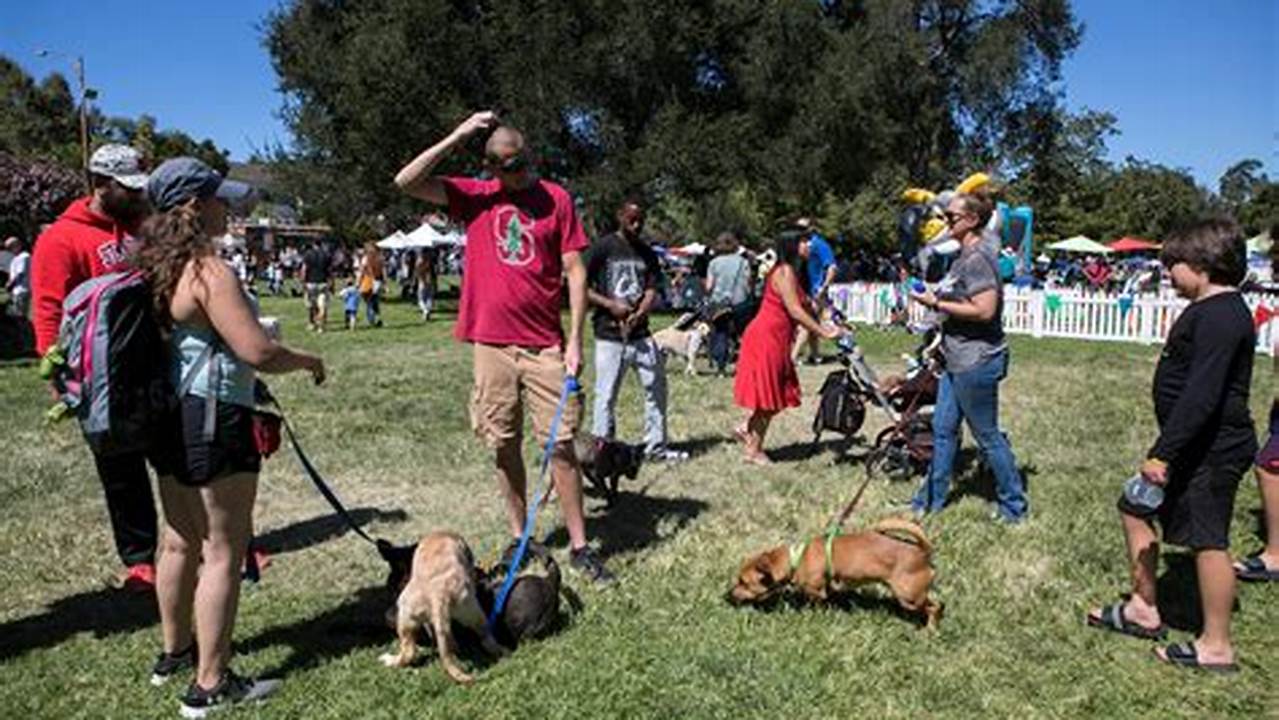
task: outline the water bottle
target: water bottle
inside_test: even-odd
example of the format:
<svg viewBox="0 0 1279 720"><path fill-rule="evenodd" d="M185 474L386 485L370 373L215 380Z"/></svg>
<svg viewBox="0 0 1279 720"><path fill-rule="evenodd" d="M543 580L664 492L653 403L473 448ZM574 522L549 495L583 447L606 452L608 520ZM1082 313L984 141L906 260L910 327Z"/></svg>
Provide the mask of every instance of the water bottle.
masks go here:
<svg viewBox="0 0 1279 720"><path fill-rule="evenodd" d="M918 294L922 294L927 291L927 287L924 282L916 278L910 278L910 286L913 291Z"/></svg>
<svg viewBox="0 0 1279 720"><path fill-rule="evenodd" d="M1138 508L1150 511L1158 510L1164 499L1164 489L1160 486L1146 480L1139 472L1129 478L1124 485L1124 496L1128 503Z"/></svg>

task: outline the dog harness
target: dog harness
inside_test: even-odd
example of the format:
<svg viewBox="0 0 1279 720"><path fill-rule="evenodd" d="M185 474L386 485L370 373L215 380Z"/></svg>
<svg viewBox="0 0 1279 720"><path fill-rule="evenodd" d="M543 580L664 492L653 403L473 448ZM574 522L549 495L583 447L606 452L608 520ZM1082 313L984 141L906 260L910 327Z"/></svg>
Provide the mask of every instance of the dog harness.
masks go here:
<svg viewBox="0 0 1279 720"><path fill-rule="evenodd" d="M824 536L825 581L828 586L833 578L832 551L833 541L838 535L838 529L832 526ZM789 552L790 570L792 575L799 565L810 541L789 545Z"/></svg>

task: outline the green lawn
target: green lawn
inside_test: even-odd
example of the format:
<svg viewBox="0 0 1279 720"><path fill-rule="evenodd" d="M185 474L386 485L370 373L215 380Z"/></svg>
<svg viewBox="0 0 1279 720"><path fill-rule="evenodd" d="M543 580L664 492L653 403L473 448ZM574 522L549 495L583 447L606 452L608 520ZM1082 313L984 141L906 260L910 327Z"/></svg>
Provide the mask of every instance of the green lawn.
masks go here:
<svg viewBox="0 0 1279 720"><path fill-rule="evenodd" d="M671 373L670 434L691 446L696 457L678 468L647 466L613 511L588 499L589 529L622 583L598 591L566 576L586 605L560 633L488 666L475 654L481 680L465 689L449 682L432 657L408 672L385 669L376 658L392 646L391 633L380 629L384 567L368 545L342 528L287 453L266 462L256 517L259 537L276 552L261 584L246 591L236 631L237 669L286 677L281 695L247 715L277 718L564 718L1123 717L1256 717L1279 714L1279 587L1242 586L1234 626L1243 672L1217 678L1158 666L1145 643L1084 628L1087 607L1112 600L1126 587L1126 564L1113 500L1154 436L1148 388L1158 350L1147 346L1018 339L1001 409L1019 461L1028 470L1033 515L1024 527L991 524L975 462L960 475L954 504L925 525L936 544L937 594L947 608L939 632L922 631L887 609L873 590L837 607L780 606L768 612L730 607L722 598L744 555L818 531L862 478L861 469L806 452L812 397L826 369L801 369L809 405L780 417L768 444L789 459L765 470L744 466L726 435L737 417L728 380ZM43 426L46 394L31 367L0 368L0 507L6 509L0 551L0 703L4 717L175 717L179 686L153 690L145 681L159 638L151 603L106 588L117 566L91 458L73 426ZM408 304L387 303L385 329L306 334L301 300L266 300L265 312L282 316L287 340L324 354L331 381L319 389L298 375L272 383L317 464L373 533L403 542L440 527L460 531L486 563L502 544L504 524L488 456L469 432L466 407L470 378L468 350L450 340L448 318L424 326ZM1181 640L1196 626L1189 555L1166 554L1165 606ZM911 487L877 480L849 525L863 525L892 512ZM1237 552L1256 547L1258 494L1250 476L1239 495L1233 532ZM869 329L861 337L873 365L889 370L913 340ZM629 378L619 406L622 437L640 437L638 383ZM1268 362L1259 358L1252 406L1260 423L1273 392ZM539 536L559 522L555 507L543 515ZM884 422L872 411L868 431Z"/></svg>

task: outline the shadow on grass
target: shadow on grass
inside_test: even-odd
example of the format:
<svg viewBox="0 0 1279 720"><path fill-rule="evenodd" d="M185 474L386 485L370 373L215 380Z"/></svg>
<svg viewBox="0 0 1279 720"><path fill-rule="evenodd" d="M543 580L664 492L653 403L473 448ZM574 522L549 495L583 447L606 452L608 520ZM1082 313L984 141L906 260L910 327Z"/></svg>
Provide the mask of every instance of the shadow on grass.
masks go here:
<svg viewBox="0 0 1279 720"><path fill-rule="evenodd" d="M294 673L315 668L329 661L369 647L384 647L387 652L394 652L398 643L394 631L385 624L385 611L393 602L393 597L382 584L363 588L342 604L318 614L289 624L272 627L242 641L236 641L236 652L246 653L279 646L287 647L291 652L282 663L263 672L264 676L283 678ZM477 634L454 622L452 627L457 655L478 672L495 664L499 659L483 651ZM414 668L438 662L434 641L426 630L419 632L419 651ZM545 637L553 636L571 625L574 615L581 611L581 601L571 594L567 599L570 606L568 613L561 611Z"/></svg>
<svg viewBox="0 0 1279 720"><path fill-rule="evenodd" d="M952 473L953 483L947 505L954 503L966 496L975 496L992 503L998 501L993 473L986 464L979 448L973 447L963 447L958 452ZM1029 494L1032 478L1040 473L1036 465L1022 465L1017 468L1023 480L1025 492Z"/></svg>
<svg viewBox="0 0 1279 720"><path fill-rule="evenodd" d="M389 593L383 584L361 589L351 598L339 606L290 624L272 627L236 643L236 652L251 652L277 646L288 647L291 652L282 664L263 673L275 677L284 677L295 672L316 667L331 659L344 656L358 649L385 644L389 651L394 634L383 621L384 613L391 601Z"/></svg>
<svg viewBox="0 0 1279 720"><path fill-rule="evenodd" d="M337 514L318 516L269 531L254 538L253 543L254 547L274 555L296 551L319 544L352 532L347 523ZM349 510L350 517L359 525L363 526L373 521L403 522L408 518L407 513L400 509L386 511L376 508L362 507Z"/></svg>
<svg viewBox="0 0 1279 720"><path fill-rule="evenodd" d="M118 589L102 589L65 597L51 604L40 614L0 624L0 663L34 650L54 647L82 632L92 632L95 639L122 633L131 633L158 623L158 613L153 595L129 593Z"/></svg>
<svg viewBox="0 0 1279 720"><path fill-rule="evenodd" d="M830 451L838 456L846 453L847 449L851 444L850 440L843 438L831 438L819 442L805 441L792 443L772 449L767 449L766 453L773 462L797 462L807 460Z"/></svg>
<svg viewBox="0 0 1279 720"><path fill-rule="evenodd" d="M1160 615L1165 624L1174 629L1187 632L1198 633L1202 627L1203 619L1196 572L1194 554L1187 552L1164 552L1162 556L1166 567L1164 574L1157 579L1156 592Z"/></svg>
<svg viewBox="0 0 1279 720"><path fill-rule="evenodd" d="M1266 525L1265 513L1262 508L1257 508L1250 511L1254 519L1254 535L1263 545L1268 542L1268 535Z"/></svg>
<svg viewBox="0 0 1279 720"><path fill-rule="evenodd" d="M857 612L866 611L892 615L900 619L922 627L925 622L924 614L910 611L902 607L894 598L872 593L849 590L832 593L821 606L838 610L842 612ZM763 603L740 606L765 613L774 613L784 609L790 611L800 611L817 607L819 605L807 599L803 594L796 592L788 592L771 597Z"/></svg>
<svg viewBox="0 0 1279 720"><path fill-rule="evenodd" d="M668 498L623 492L604 515L589 516L586 520L587 537L600 539L600 556L607 557L650 548L682 531L690 522L710 506L707 502L690 498ZM560 526L550 532L543 541L545 545L558 547L568 544L567 530Z"/></svg>

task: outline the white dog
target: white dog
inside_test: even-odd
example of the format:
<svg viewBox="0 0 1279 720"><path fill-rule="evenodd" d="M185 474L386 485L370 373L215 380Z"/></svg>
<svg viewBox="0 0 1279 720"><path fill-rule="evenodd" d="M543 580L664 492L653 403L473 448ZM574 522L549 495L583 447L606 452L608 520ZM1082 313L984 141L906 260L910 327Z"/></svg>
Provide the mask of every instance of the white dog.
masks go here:
<svg viewBox="0 0 1279 720"><path fill-rule="evenodd" d="M654 333L652 337L658 348L666 358L673 354L683 356L686 361L684 374L691 375L696 374L695 359L701 351L712 330L710 324L704 321L698 321L686 330L677 329L683 324L677 320L676 324Z"/></svg>

